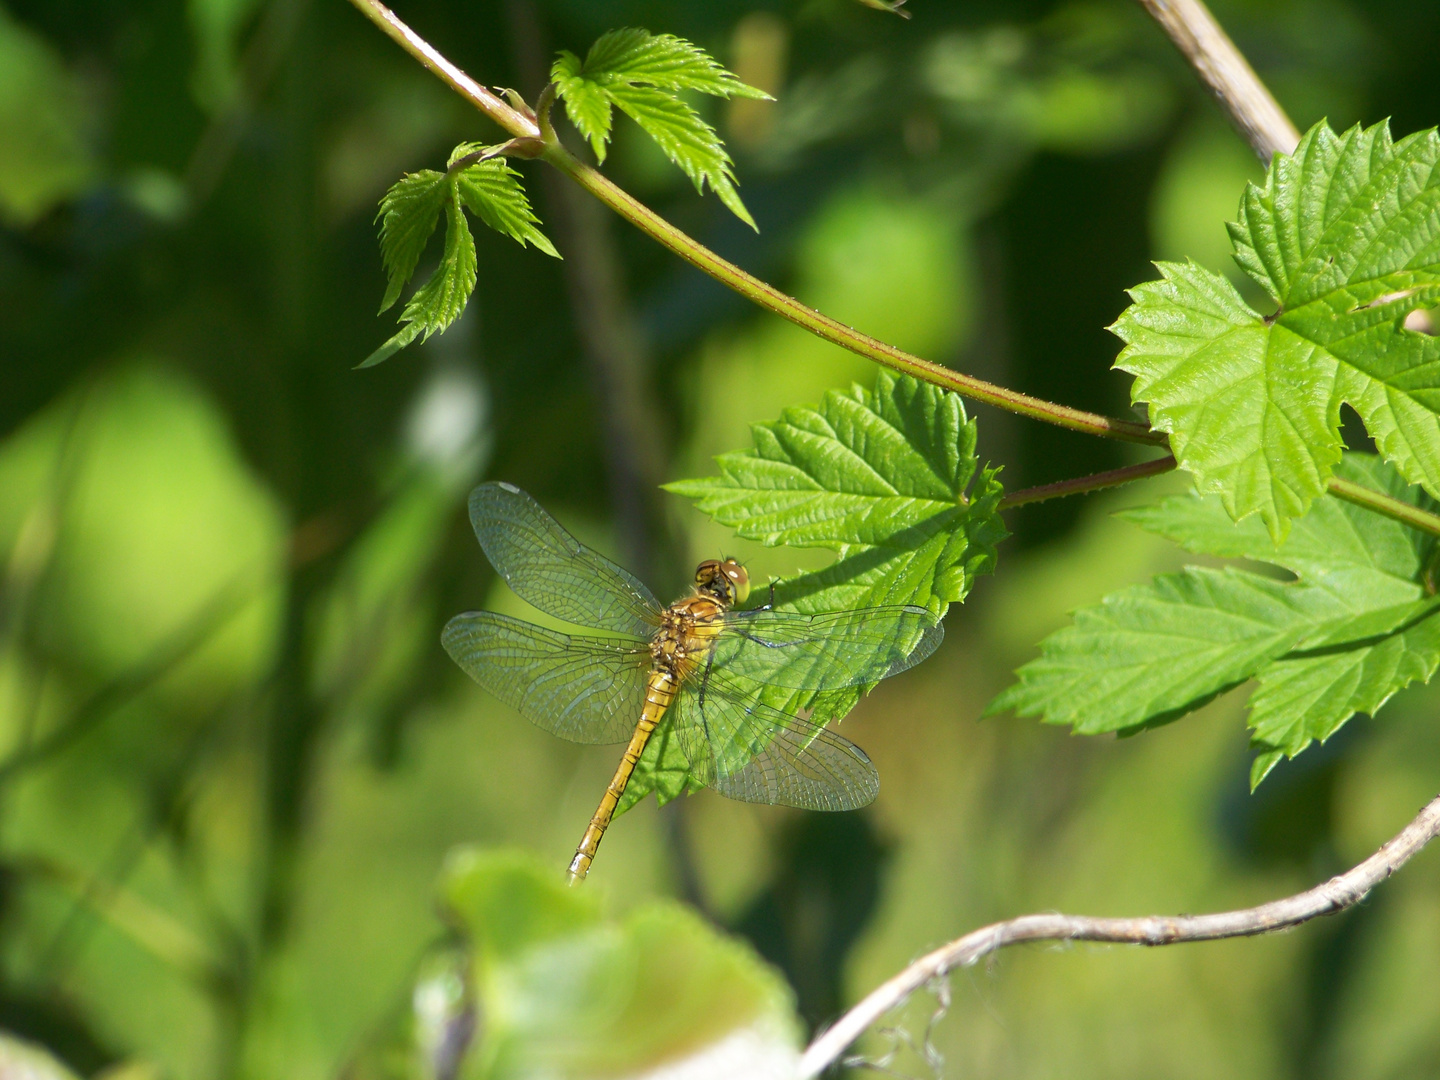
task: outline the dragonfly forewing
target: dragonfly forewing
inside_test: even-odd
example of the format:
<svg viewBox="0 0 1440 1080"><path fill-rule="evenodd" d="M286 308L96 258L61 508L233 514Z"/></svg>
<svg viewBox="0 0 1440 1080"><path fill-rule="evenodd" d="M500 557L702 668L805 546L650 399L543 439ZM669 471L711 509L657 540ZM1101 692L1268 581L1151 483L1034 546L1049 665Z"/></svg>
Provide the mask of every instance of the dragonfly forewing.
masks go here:
<svg viewBox="0 0 1440 1080"><path fill-rule="evenodd" d="M943 639L943 628L929 611L919 606L893 606L809 615L796 612L765 609L727 612L725 630L715 641L710 667L757 683L797 690L818 690L867 685L900 672L928 657Z"/></svg>
<svg viewBox="0 0 1440 1080"><path fill-rule="evenodd" d="M650 664L648 645L619 639L569 635L493 612L470 612L452 618L443 631L442 643L454 661L485 689L538 726L572 742L594 744L623 742L630 737L644 704L646 679Z"/></svg>
<svg viewBox="0 0 1440 1080"><path fill-rule="evenodd" d="M838 811L858 808L873 801L879 790L879 775L867 755L856 745L833 732L755 701L753 690L732 682L719 672L712 672L708 678L686 681L670 710L673 733L689 760L691 777L732 799L817 810Z"/></svg>
<svg viewBox="0 0 1440 1080"><path fill-rule="evenodd" d="M490 562L515 593L535 607L569 623L609 630L646 640L653 635L662 608L647 587L628 572L575 539L528 494L509 484L493 482L480 485L471 492L469 509L472 526Z"/></svg>

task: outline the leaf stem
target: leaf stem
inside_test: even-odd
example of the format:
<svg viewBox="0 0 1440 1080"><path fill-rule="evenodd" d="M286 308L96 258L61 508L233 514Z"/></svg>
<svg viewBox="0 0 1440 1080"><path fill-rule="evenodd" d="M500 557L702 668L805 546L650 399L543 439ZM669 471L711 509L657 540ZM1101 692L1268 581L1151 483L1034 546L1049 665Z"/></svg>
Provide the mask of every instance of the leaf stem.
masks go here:
<svg viewBox="0 0 1440 1080"><path fill-rule="evenodd" d="M983 403L1075 431L1142 444L1162 445L1166 436L1138 422L1104 416L1039 399L975 378L913 355L863 333L805 305L726 260L680 230L560 146L552 145L543 156L588 192L684 260L751 301L827 341L883 365Z"/></svg>
<svg viewBox="0 0 1440 1080"><path fill-rule="evenodd" d="M1426 511L1409 503L1336 476L1331 476L1327 483L1328 493L1435 536L1440 536L1440 516Z"/></svg>
<svg viewBox="0 0 1440 1080"><path fill-rule="evenodd" d="M1440 800L1437 796L1409 824L1364 862L1308 891L1247 909L1199 916L1153 916L1138 918L1100 918L1052 913L1028 915L980 928L917 960L868 995L811 1043L802 1056L798 1073L803 1080L820 1075L868 1027L923 986L957 968L969 966L1007 946L1026 941L1089 941L1156 946L1259 935L1293 927L1315 918L1343 911L1361 901L1371 890L1392 875L1440 833Z"/></svg>
<svg viewBox="0 0 1440 1080"><path fill-rule="evenodd" d="M542 156L593 196L676 255L758 305L839 346L878 363L1000 409L1084 433L1147 445L1165 445L1166 436L1139 422L1092 413L1026 395L944 367L877 340L803 304L724 259L661 217L594 169L575 158L557 142L547 138L548 148ZM400 20L379 0L350 0L360 11L457 93L518 139L540 138L543 134L536 120L514 108L470 78Z"/></svg>
<svg viewBox="0 0 1440 1080"><path fill-rule="evenodd" d="M1004 510L1061 497L1107 489L1168 472L1176 468L1174 456L1167 455L1158 459L1086 476L1061 481L1008 493L999 501L998 508Z"/></svg>

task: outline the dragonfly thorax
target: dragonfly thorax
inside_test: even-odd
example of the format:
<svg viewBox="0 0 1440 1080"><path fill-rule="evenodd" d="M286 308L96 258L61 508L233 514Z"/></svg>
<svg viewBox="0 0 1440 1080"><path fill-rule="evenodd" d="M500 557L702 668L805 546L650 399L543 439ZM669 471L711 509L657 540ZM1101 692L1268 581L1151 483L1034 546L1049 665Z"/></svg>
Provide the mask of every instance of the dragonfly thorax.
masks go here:
<svg viewBox="0 0 1440 1080"><path fill-rule="evenodd" d="M660 629L651 642L651 656L655 668L669 673L680 681L690 674L723 628L727 605L713 597L698 592L693 596L683 599L670 606L662 615Z"/></svg>

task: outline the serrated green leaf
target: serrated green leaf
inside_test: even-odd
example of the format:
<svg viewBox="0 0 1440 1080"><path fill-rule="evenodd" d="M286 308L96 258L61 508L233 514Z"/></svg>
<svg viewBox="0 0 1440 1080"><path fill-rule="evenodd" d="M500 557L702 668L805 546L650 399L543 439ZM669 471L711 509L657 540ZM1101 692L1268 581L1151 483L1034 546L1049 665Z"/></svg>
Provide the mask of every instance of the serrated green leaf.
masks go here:
<svg viewBox="0 0 1440 1080"><path fill-rule="evenodd" d="M1316 740L1324 741L1356 713L1373 714L1397 692L1415 681L1428 682L1440 661L1440 619L1434 617L1437 605L1433 597L1387 613L1397 628L1355 641L1281 658L1259 671L1259 688L1251 695L1249 720L1254 745L1265 750L1280 750L1292 758Z"/></svg>
<svg viewBox="0 0 1440 1080"><path fill-rule="evenodd" d="M829 548L839 560L822 570L774 581L773 601L778 608L813 613L915 603L942 617L950 604L962 601L978 576L994 569L997 545L1007 534L996 510L1003 490L993 470L980 469L975 455L976 429L958 396L912 378L881 371L872 392L857 387L827 394L818 408L788 408L778 421L753 425L754 449L720 456L721 475L667 484L666 490L694 499L699 509L746 538L774 545ZM763 702L789 712L808 711L817 725L846 715L867 688L798 693L771 686L755 689ZM633 805L652 789L665 799L699 787L679 772L689 766L679 757L666 769L663 748L656 748L652 764L632 778L624 805ZM769 602L771 597L756 590L755 603Z"/></svg>
<svg viewBox="0 0 1440 1080"><path fill-rule="evenodd" d="M380 248L388 281L380 312L387 310L397 301L405 285L410 279L441 214L448 192L445 174L429 169L417 173L407 174L387 191L381 201L376 220L380 223Z"/></svg>
<svg viewBox="0 0 1440 1080"><path fill-rule="evenodd" d="M1041 642L1042 656L1018 669L1017 682L996 698L986 710L986 716L1006 711L1067 725L1082 734L1122 731L1173 720L1254 675L1267 662L1285 654L1318 626L1347 614L1325 590L1286 584L1243 571L1193 567L1105 597L1099 605L1076 611L1073 623Z"/></svg>
<svg viewBox="0 0 1440 1080"><path fill-rule="evenodd" d="M477 256L472 234L458 202L452 197L445 207L446 223L445 246L441 261L435 272L413 296L402 313L401 320L420 324L426 337L449 326L462 313L475 284L477 272Z"/></svg>
<svg viewBox="0 0 1440 1080"><path fill-rule="evenodd" d="M1309 130L1292 156L1276 156L1263 187L1249 186L1232 232L1238 262L1274 298L1279 310L1267 318L1250 308L1223 277L1194 265L1159 264L1163 279L1132 290L1133 303L1112 328L1127 343L1115 366L1136 375L1131 398L1149 403L1152 425L1170 434L1173 451L1204 493L1219 494L1233 519L1258 514L1277 542L1320 494L1340 457L1339 408L1344 401L1356 409L1380 448L1408 480L1440 493L1440 340L1403 329L1405 314L1440 301L1440 141L1432 129L1392 144L1385 124L1336 136L1324 122Z"/></svg>
<svg viewBox="0 0 1440 1080"><path fill-rule="evenodd" d="M995 509L1002 489L991 471L979 470L975 452L976 429L958 396L912 378L881 371L873 393L858 387L828 393L819 408L788 408L778 421L753 425L754 449L720 456L721 476L666 484L666 489L696 500L699 509L746 538L767 544L828 548L841 557L827 569L776 583L776 603L810 613L898 603L920 604L942 617L949 603L962 601L977 575L993 570L996 544L1007 535Z"/></svg>
<svg viewBox="0 0 1440 1080"><path fill-rule="evenodd" d="M570 119L577 129L590 143L598 161L603 163L606 157L613 119L613 110L609 96L601 86L588 80L581 74L583 65L577 55L563 50L552 66L551 76Z"/></svg>
<svg viewBox="0 0 1440 1080"><path fill-rule="evenodd" d="M1235 524L1217 505L1218 497L1198 498L1192 494L1169 497L1155 504L1119 512L1119 516L1195 552L1271 563L1339 596L1366 598L1366 605L1378 608L1414 601L1420 594L1417 583L1435 545L1434 539L1394 520L1338 498L1320 498L1307 516L1295 522L1284 544L1276 546L1259 520L1253 517ZM1435 502L1403 481L1394 468L1372 454L1349 453L1337 467L1336 475L1429 510L1437 509Z"/></svg>
<svg viewBox="0 0 1440 1080"><path fill-rule="evenodd" d="M573 124L590 142L599 161L604 161L613 118L612 106L618 106L654 139L669 159L683 170L702 194L707 184L729 209L753 228L757 227L737 192L732 162L718 135L677 93L688 90L724 98L743 97L768 99L769 95L740 81L696 46L679 38L631 28L608 32L594 43L583 62L573 53L561 52L552 66L551 78Z"/></svg>
<svg viewBox="0 0 1440 1080"><path fill-rule="evenodd" d="M475 245L464 214L452 186L450 195L445 204L446 230L444 254L434 273L409 300L400 317L405 326L379 349L358 366L364 368L378 364L418 338L423 340L449 326L462 313L476 282L477 262Z"/></svg>
<svg viewBox="0 0 1440 1080"><path fill-rule="evenodd" d="M653 35L642 29L628 28L607 32L593 44L585 59L582 72L587 78L602 85L642 83L670 91L691 90L724 98L736 97L771 100L770 95L744 83L697 46L683 39L667 34Z"/></svg>
<svg viewBox="0 0 1440 1080"><path fill-rule="evenodd" d="M609 95L618 107L635 121L656 143L669 159L689 177L698 192L703 192L707 182L728 208L754 229L756 225L735 191L731 160L716 132L685 102L666 91L650 87L619 84L608 89Z"/></svg>
<svg viewBox="0 0 1440 1080"><path fill-rule="evenodd" d="M997 543L1007 535L996 509L1003 490L993 470L980 470L975 455L976 428L958 396L907 376L880 372L873 393L858 387L828 393L818 409L788 408L779 421L753 425L754 449L721 456L721 476L669 484L666 489L697 500L698 508L744 537L767 544L834 549L841 558L824 569L774 582L774 601L779 607L811 613L897 604L924 605L940 619L951 603L962 602L978 575L994 570ZM767 687L763 700L787 711L813 709L816 721L843 717L867 688L798 694Z"/></svg>
<svg viewBox="0 0 1440 1080"><path fill-rule="evenodd" d="M357 367L366 368L382 362L416 340L446 329L463 311L476 283L477 263L475 244L463 211L467 210L488 226L524 245L529 244L554 257L561 257L539 227L518 175L501 156L489 157L458 168L463 158L495 149L478 143L461 143L451 153L446 173L427 170L405 176L383 196L377 220L381 223L380 244L388 281L380 312L392 306L411 277L443 211L446 222L445 246L440 264L424 285L414 294L400 316L403 327Z"/></svg>
<svg viewBox="0 0 1440 1080"><path fill-rule="evenodd" d="M1278 546L1256 518L1232 523L1219 497L1191 494L1120 515L1195 552L1267 562L1294 572L1299 580L1286 583L1243 571L1186 569L1183 574L1119 593L1077 613L1073 624L1042 643L1042 657L1020 669L1018 682L996 699L988 712L1011 709L1088 732L1132 729L1173 720L1251 676L1260 682L1249 703L1252 744L1259 753L1251 773L1256 785L1280 759L1328 737L1357 712L1372 713L1408 684L1429 679L1440 664L1440 599L1429 595L1423 578L1436 550L1436 538L1332 496L1323 496ZM1347 454L1335 471L1341 476L1429 510L1436 504L1375 455ZM1226 589L1197 587L1224 574L1230 579Z"/></svg>
<svg viewBox="0 0 1440 1080"><path fill-rule="evenodd" d="M423 327L419 322L405 325L357 366L357 370L375 366L383 362L415 341L421 334Z"/></svg>
<svg viewBox="0 0 1440 1080"><path fill-rule="evenodd" d="M520 181L519 175L503 158L495 157L468 166L454 174L453 180L458 198L469 211L492 229L510 237L522 245L529 244L557 259L561 257L550 241L537 227L539 220L533 212ZM457 160L471 151L463 143L452 156Z"/></svg>

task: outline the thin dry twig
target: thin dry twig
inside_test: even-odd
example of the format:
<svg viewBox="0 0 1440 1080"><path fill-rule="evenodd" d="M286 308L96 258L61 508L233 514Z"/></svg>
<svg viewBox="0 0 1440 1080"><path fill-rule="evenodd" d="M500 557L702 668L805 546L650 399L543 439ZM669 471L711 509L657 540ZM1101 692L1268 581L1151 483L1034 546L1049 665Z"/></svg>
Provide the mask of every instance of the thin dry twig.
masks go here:
<svg viewBox="0 0 1440 1080"><path fill-rule="evenodd" d="M1361 864L1306 892L1247 909L1199 916L1154 916L1126 919L1047 914L1028 915L980 928L926 955L877 988L813 1041L802 1056L798 1077L807 1080L828 1068L874 1022L932 980L960 967L968 966L1010 944L1037 941L1086 941L1154 946L1252 936L1290 928L1317 917L1337 913L1356 904L1440 834L1440 799L1438 795L1401 831Z"/></svg>
<svg viewBox="0 0 1440 1080"><path fill-rule="evenodd" d="M1201 0L1138 0L1162 27L1229 115L1232 121L1263 162L1268 163L1274 153L1291 153L1299 140L1299 132Z"/></svg>

